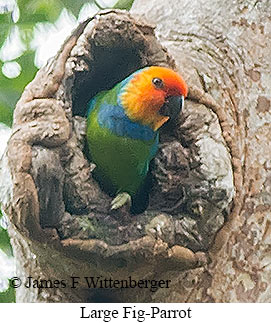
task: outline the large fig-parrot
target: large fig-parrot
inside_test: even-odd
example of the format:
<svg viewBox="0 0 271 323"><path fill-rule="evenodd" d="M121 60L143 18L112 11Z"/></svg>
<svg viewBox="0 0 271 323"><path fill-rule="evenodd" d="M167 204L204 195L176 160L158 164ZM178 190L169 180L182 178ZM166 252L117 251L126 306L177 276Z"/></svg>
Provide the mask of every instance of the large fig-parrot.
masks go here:
<svg viewBox="0 0 271 323"><path fill-rule="evenodd" d="M184 99L187 95L188 91L187 85L180 75L171 69L157 66L149 66L135 72L109 90L100 92L90 100L88 109L87 124L87 145L91 160L96 164L94 175L102 189L115 196L112 202L112 209L116 209L127 203L133 206L135 197L142 188L148 172L150 162L157 153L159 140L159 128L170 119L176 119L182 108ZM136 202L140 204L140 200Z"/></svg>

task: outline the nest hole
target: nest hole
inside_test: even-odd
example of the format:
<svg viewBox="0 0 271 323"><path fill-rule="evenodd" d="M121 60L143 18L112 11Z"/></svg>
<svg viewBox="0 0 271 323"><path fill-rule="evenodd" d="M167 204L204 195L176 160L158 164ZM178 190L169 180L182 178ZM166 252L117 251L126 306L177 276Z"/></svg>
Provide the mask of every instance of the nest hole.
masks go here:
<svg viewBox="0 0 271 323"><path fill-rule="evenodd" d="M125 39L124 44L118 43L99 46L99 33L91 44L89 51L90 53L88 57L84 56L85 63L88 67L88 71L76 73L73 86L72 97L72 107L73 115L86 116L87 110L87 105L91 98L101 91L111 89L116 84L124 79L129 75L135 71L146 66L142 59L142 52L147 50L142 42L138 44L131 39L129 40Z"/></svg>
<svg viewBox="0 0 271 323"><path fill-rule="evenodd" d="M144 202L144 206L139 210L135 210L136 216L126 218L122 215L117 216L102 212L80 215L62 222L58 229L61 238L96 239L102 240L111 245L121 245L148 235L161 239L171 246L178 244L189 248L194 251L206 251L212 243L216 232L223 226L225 213L229 206L232 199L232 193L230 173L220 175L219 171L212 177L208 168L213 168L209 159L206 168L200 167L205 164L206 152L202 153L200 143L201 137L207 138L210 142L208 149L211 152L219 148L225 160L218 166L223 168L228 159L226 149L222 149L219 141L220 129L217 121L205 108L204 113L194 103L187 101L185 110L180 118L175 123L166 125L161 131L159 151L151 166L150 175L146 182L146 192L151 192ZM75 65L71 93L73 116L86 116L89 100L100 91L111 89L116 84L135 71L146 66L155 65L167 66L174 68L175 64L173 60L157 40L151 28L141 27L131 19L118 17L114 14L100 20L97 24L94 35L90 36L85 44L84 54L74 57ZM208 128L203 134L201 129L205 129L206 124L211 124L217 126L216 141L211 141L213 134L208 132ZM226 184L221 180L221 176L229 177ZM68 226L73 229L69 231L66 225L67 221L73 224ZM216 156L216 164L221 163ZM83 222L84 230L80 229Z"/></svg>

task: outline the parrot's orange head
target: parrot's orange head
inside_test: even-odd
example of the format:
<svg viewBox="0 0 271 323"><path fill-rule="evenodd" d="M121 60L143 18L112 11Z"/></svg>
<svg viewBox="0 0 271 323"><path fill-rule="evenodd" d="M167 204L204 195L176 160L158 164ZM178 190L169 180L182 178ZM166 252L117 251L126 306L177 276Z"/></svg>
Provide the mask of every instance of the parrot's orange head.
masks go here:
<svg viewBox="0 0 271 323"><path fill-rule="evenodd" d="M125 85L120 98L122 104L128 117L132 120L150 126L155 131L171 118L176 118L180 112L182 107L184 98L187 96L188 88L185 82L179 74L168 68L156 66L151 66L134 73L127 79L129 80Z"/></svg>

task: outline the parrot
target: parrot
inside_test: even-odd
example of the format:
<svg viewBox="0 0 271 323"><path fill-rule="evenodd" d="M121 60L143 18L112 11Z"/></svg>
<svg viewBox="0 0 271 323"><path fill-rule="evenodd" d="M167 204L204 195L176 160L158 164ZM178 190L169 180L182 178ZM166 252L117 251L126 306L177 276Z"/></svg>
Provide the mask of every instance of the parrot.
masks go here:
<svg viewBox="0 0 271 323"><path fill-rule="evenodd" d="M188 93L188 88L183 78L176 72L170 68L159 66L148 66L134 72L111 89L102 91L91 98L88 104L86 137L88 153L91 160L96 166L93 173L101 188L114 198L111 204L111 210L117 210L127 203L131 209L136 200L140 204L139 194L144 188L144 184L149 171L150 163L158 151L159 139L159 129L171 119L177 119L184 104L184 100Z"/></svg>

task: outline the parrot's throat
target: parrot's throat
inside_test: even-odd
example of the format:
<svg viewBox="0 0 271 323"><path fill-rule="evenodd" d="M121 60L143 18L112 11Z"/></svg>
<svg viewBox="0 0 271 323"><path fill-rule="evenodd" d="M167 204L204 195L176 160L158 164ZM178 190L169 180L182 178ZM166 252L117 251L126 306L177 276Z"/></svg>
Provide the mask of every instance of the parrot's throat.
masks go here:
<svg viewBox="0 0 271 323"><path fill-rule="evenodd" d="M154 99L150 101L150 97L145 94L144 91L140 91L139 89L132 86L129 86L121 93L120 98L121 103L124 108L126 114L132 121L141 123L148 126L156 132L163 124L169 120L169 116L163 116L159 114L159 108L163 105L163 101L158 101Z"/></svg>

